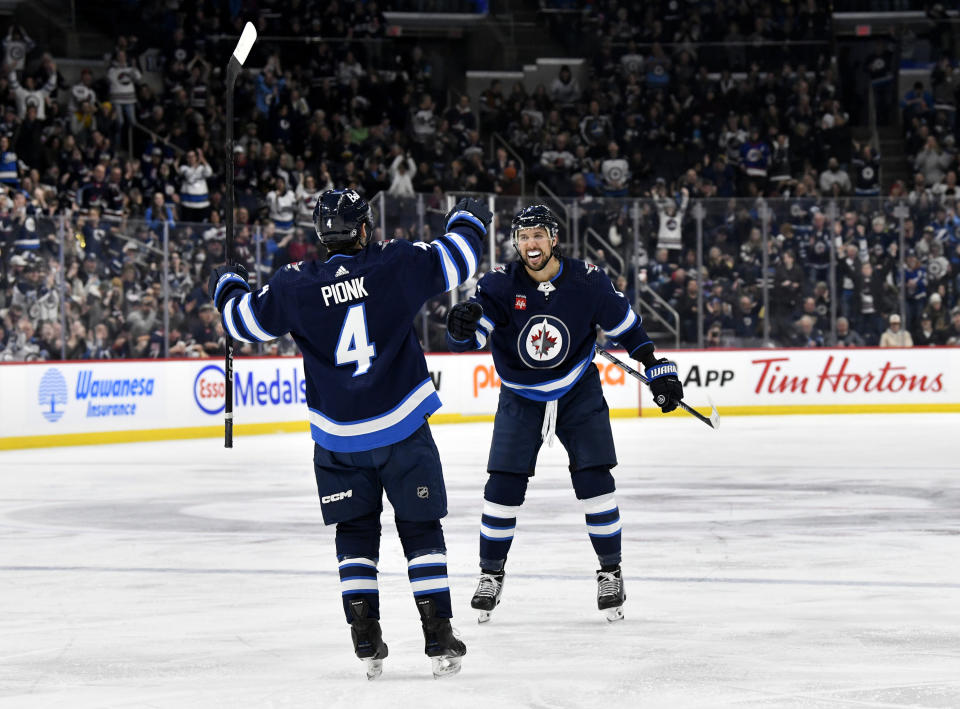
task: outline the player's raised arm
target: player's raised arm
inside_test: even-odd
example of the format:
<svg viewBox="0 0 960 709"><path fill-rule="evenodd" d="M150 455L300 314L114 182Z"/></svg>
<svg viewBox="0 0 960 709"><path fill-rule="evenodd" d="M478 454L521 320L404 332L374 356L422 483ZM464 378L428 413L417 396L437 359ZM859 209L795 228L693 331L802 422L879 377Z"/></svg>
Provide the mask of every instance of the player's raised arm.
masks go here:
<svg viewBox="0 0 960 709"><path fill-rule="evenodd" d="M424 251L425 258L419 260L426 269L424 285L429 284L427 298L452 290L465 282L476 273L482 256L484 239L493 216L491 212L484 203L472 198L465 198L460 200L446 216L446 233L428 244L418 244Z"/></svg>
<svg viewBox="0 0 960 709"><path fill-rule="evenodd" d="M240 264L226 264L212 270L208 284L208 292L221 315L221 321L227 333L235 340L250 343L272 341L291 330L277 293L271 290L275 278L256 293L251 292L246 269Z"/></svg>
<svg viewBox="0 0 960 709"><path fill-rule="evenodd" d="M654 399L664 414L674 410L683 396L682 386L678 377L678 370L675 363L664 358L659 358L654 354L655 346L642 324L641 318L633 309L623 294L617 291L607 277L600 273L594 273L592 277L602 277L605 282L601 286L601 293L597 321L607 337L624 347L632 358L641 362L644 366Z"/></svg>

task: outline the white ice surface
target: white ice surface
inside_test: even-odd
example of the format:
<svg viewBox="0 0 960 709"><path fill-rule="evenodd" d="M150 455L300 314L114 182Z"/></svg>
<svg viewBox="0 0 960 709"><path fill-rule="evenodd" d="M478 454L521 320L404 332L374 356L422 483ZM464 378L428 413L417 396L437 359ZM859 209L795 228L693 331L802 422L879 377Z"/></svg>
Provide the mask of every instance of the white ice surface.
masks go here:
<svg viewBox="0 0 960 709"><path fill-rule="evenodd" d="M240 438L231 452L214 440L0 452L0 707L297 707L501 709L516 707L960 707L960 415L726 418L717 434L689 417L614 421L619 458L617 497L623 520L626 621L609 625L595 608L595 562L559 444L545 451L518 522L502 604L488 625L478 626L468 601L475 584L478 524L491 424L433 427L446 469L450 513L444 523L456 620L468 650L460 676L432 681L391 513L385 510L380 582L384 635L390 650L381 681L366 682L342 616L331 529L322 525L311 465L312 446L305 434Z"/></svg>

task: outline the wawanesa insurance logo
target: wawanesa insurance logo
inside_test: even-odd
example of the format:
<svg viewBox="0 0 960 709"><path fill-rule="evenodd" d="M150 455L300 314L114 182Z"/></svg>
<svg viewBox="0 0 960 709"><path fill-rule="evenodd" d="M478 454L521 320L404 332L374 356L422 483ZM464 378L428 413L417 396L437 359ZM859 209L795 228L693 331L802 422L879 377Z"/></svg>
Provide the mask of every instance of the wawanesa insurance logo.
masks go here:
<svg viewBox="0 0 960 709"><path fill-rule="evenodd" d="M41 380L38 390L38 401L43 417L50 422L56 422L63 416L68 397L67 381L57 368L47 369Z"/></svg>

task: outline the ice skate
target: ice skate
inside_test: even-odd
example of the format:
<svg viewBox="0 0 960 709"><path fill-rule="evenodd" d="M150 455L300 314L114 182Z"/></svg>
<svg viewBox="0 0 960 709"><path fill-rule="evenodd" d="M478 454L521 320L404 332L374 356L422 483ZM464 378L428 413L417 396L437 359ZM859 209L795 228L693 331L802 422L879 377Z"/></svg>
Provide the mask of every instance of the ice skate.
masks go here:
<svg viewBox="0 0 960 709"><path fill-rule="evenodd" d="M462 657L466 654L466 648L463 642L457 637L449 619L435 617L435 603L433 599L425 598L417 601L418 610L420 611L425 641L425 654L431 658L433 677L439 679L451 676L459 672L461 668Z"/></svg>
<svg viewBox="0 0 960 709"><path fill-rule="evenodd" d="M603 611L608 622L615 622L624 619L623 604L626 598L621 570L619 566L614 570L610 571L597 570L598 591L597 598L598 608Z"/></svg>
<svg viewBox="0 0 960 709"><path fill-rule="evenodd" d="M388 656L388 646L383 642L381 628L378 620L368 618L369 606L367 601L362 600L351 602L351 609L355 618L351 625L351 632L355 653L366 664L366 676L368 680L376 680L382 673L383 659Z"/></svg>
<svg viewBox="0 0 960 709"><path fill-rule="evenodd" d="M485 572L481 574L477 588L471 602L471 607L480 611L478 618L478 623L485 623L490 620L492 612L499 603L503 587L505 572L494 574Z"/></svg>

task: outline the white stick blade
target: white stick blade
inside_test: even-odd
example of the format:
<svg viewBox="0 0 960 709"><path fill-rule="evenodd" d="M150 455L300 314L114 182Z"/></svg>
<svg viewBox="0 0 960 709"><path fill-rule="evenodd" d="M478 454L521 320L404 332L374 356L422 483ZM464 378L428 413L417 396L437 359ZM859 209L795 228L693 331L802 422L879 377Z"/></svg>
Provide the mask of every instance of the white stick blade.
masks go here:
<svg viewBox="0 0 960 709"><path fill-rule="evenodd" d="M243 65L257 37L257 30L251 22L247 22L244 28L240 39L233 53L241 65Z"/></svg>

